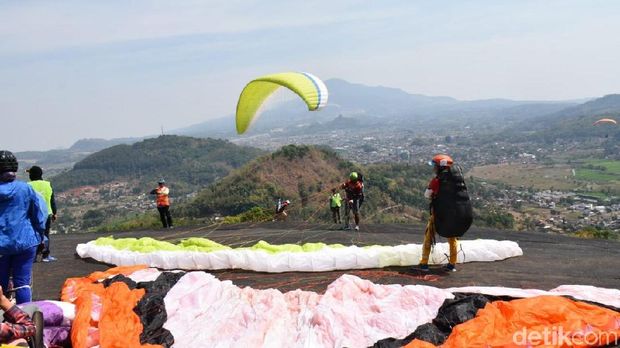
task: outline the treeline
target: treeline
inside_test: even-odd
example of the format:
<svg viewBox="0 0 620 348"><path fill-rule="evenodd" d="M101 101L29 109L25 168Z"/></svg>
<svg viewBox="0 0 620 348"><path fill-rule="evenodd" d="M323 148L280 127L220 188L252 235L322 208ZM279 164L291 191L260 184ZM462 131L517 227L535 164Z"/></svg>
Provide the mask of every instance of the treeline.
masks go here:
<svg viewBox="0 0 620 348"><path fill-rule="evenodd" d="M109 182L121 180L136 180L140 186L151 186L160 178L164 178L174 186L177 194L189 193L227 175L232 169L237 168L264 152L260 150L248 147L241 147L224 140L194 138L170 135L165 135L157 138L149 139L130 145L118 145L95 153L75 164L72 170L54 177L53 181L55 189L60 192L72 188L85 185L98 185Z"/></svg>

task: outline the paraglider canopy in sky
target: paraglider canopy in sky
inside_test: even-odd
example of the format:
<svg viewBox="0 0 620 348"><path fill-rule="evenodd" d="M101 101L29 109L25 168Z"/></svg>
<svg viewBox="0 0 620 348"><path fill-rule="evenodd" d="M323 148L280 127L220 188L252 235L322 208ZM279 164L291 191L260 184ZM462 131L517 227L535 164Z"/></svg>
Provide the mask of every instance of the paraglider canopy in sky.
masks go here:
<svg viewBox="0 0 620 348"><path fill-rule="evenodd" d="M608 118L603 118L594 122L593 125L604 124L604 123L613 124L617 124L617 123L614 119Z"/></svg>
<svg viewBox="0 0 620 348"><path fill-rule="evenodd" d="M328 92L324 83L318 78L311 74L303 72L287 72L268 75L257 78L247 84L241 93L237 106L236 115L236 127L238 135L246 132L256 115L260 107L268 97L280 87L285 87L296 93L307 104L309 111L314 111L319 109L326 105L328 98Z"/></svg>

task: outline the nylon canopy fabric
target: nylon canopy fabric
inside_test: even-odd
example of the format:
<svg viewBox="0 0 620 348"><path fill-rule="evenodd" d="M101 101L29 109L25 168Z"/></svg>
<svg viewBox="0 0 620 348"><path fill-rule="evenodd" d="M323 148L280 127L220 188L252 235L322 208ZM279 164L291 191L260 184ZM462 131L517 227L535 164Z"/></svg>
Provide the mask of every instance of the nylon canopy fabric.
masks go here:
<svg viewBox="0 0 620 348"><path fill-rule="evenodd" d="M227 347L241 345L249 347L358 347L371 345L379 339L396 335L404 335L437 315L437 310L445 300L453 295L445 290L419 285L379 285L351 275L343 275L329 286L324 294L299 290L283 293L276 289L258 290L247 287L241 288L228 281L221 281L206 272L159 272L157 280L162 280L156 291L144 283L137 283L138 288L144 287L146 293L140 302L146 302L150 296L162 296L165 291L163 311L166 319L163 328L169 331L174 338L173 347ZM93 330L89 333L88 340L82 347L92 347L102 342L104 328L115 327L121 319L107 315L112 307L123 316L135 305L135 297L128 295L131 291L126 283L128 278L115 276L109 280L109 285L106 289L101 281L91 288L91 294L83 292L76 304L78 313L73 329L97 323L100 331ZM127 337L136 337L144 330L133 319L122 334ZM102 292L113 292L117 294L100 301L102 306L78 302L84 298L98 298ZM91 283L93 276L66 285ZM153 343L154 336L143 337ZM119 305L109 307L110 301ZM141 314L140 321L146 322ZM144 270L136 273L147 274Z"/></svg>
<svg viewBox="0 0 620 348"><path fill-rule="evenodd" d="M615 311L590 304L555 296L538 296L532 298L493 302L488 304L476 314L476 317L454 327L449 337L440 347L445 348L484 347L597 347L615 343L620 336L620 313ZM410 348L435 347L427 342L415 340L404 347Z"/></svg>
<svg viewBox="0 0 620 348"><path fill-rule="evenodd" d="M124 337L130 337L132 342L123 345L132 346L139 335L143 345L146 341L166 347L226 347L235 346L258 347L369 347L398 347L408 343L413 347L487 347L479 342L499 342L497 346L513 347L501 343L520 329L537 330L561 326L573 330L585 329L598 343L605 344L604 338L620 331L620 314L616 310L557 296L537 294L579 293L590 290L594 296L604 294L612 302L615 289L565 285L549 291L512 289L499 287L467 287L468 292L494 292L482 295L455 293L456 289L443 289L418 285L381 285L350 275L343 275L328 286L324 294L298 290L283 293L275 289L258 290L247 287L241 288L228 281L221 281L207 272L163 272L150 268L117 268L65 283L67 287L90 284L88 288L82 288L80 299L93 298L88 308L82 303L76 303L78 314L73 325L74 330L94 324L99 325L87 334L88 343L79 347L91 347L100 344L101 328L115 327L122 318L105 314L111 310L123 317L128 316L131 324L121 329ZM501 293L532 296L524 299L509 298ZM138 290L145 292L139 303L131 293ZM100 292L109 292L112 296L99 299ZM104 346L116 346L116 338ZM146 325L139 325L134 313L139 313L139 320ZM75 290L63 289L63 293L72 294ZM109 306L110 301L118 305Z"/></svg>
<svg viewBox="0 0 620 348"><path fill-rule="evenodd" d="M442 305L433 321L420 326L411 334L402 339L389 338L377 341L371 348L399 348L405 346L416 339L420 342L430 343L434 345L440 345L444 343L451 332L453 327L474 318L479 309L483 308L487 304L498 299L493 296L478 294L464 294L456 293L454 299L447 299Z"/></svg>
<svg viewBox="0 0 620 348"><path fill-rule="evenodd" d="M328 245L321 243L308 243L301 246L289 244L277 246L262 241L251 247L235 249L221 245L207 239L193 238L191 243L184 241L177 245L148 238L134 239L125 239L101 238L85 244L79 244L76 249L79 256L83 258L89 257L105 263L122 266L142 264L163 269L205 270L238 269L275 273L295 271L308 272L317 272L337 270L378 268L390 266L406 266L418 264L422 254L422 244L413 244L390 246L372 246L360 247L356 246ZM458 256L458 263L469 262L497 261L512 257L521 256L523 252L516 242L480 239L460 241L461 250ZM448 243L437 243L434 248L431 257L431 264L443 263L449 248ZM207 247L196 247L201 244Z"/></svg>
<svg viewBox="0 0 620 348"><path fill-rule="evenodd" d="M620 308L620 290L614 289L601 288L587 285L563 285L547 291L536 289L522 289L502 287L483 287L479 286L461 287L448 288L447 290L454 293L478 293L496 296L507 296L517 298L524 298L547 295L552 296L569 296L581 300L595 302L611 307Z"/></svg>
<svg viewBox="0 0 620 348"><path fill-rule="evenodd" d="M613 124L618 124L616 123L618 122L613 119L607 118L603 118L594 122L593 125L604 124L602 123Z"/></svg>
<svg viewBox="0 0 620 348"><path fill-rule="evenodd" d="M450 293L433 287L423 286L378 285L351 275L343 275L331 284L323 295L300 290L284 293L274 289L258 290L237 287L228 281L221 281L209 274L202 272L190 272L180 279L165 298L168 320L164 326L175 336L175 347L187 347L198 341L205 347L228 347L233 346L262 347L367 347L379 339L392 335L405 335L419 325L432 319L445 299L452 297Z"/></svg>
<svg viewBox="0 0 620 348"><path fill-rule="evenodd" d="M137 302L144 294L144 290L130 290L125 283L115 283L107 288L100 281L118 274L128 275L138 270L146 268L143 264L138 266L112 268L104 272L95 272L86 277L78 278L70 278L66 280L62 290L61 300L75 304L76 310L75 319L72 325L71 336L72 347L83 348L101 345L103 347L161 347L158 345L140 345L139 336L142 331L142 325L133 310ZM118 325L127 325L122 328Z"/></svg>
<svg viewBox="0 0 620 348"><path fill-rule="evenodd" d="M280 87L284 87L289 89L298 95L308 105L308 110L313 111L318 109L326 105L328 98L328 92L324 83L314 75L302 72L287 72L263 76L255 79L246 85L241 94L238 101L236 113L236 128L239 135L245 133L254 119L260 107L268 97Z"/></svg>
<svg viewBox="0 0 620 348"><path fill-rule="evenodd" d="M25 308L32 306L36 306L35 308L42 312L44 321L43 340L47 347L66 347L70 346L70 332L72 323L75 317L75 306L71 303L59 301L52 301L46 300L44 301L38 301L21 304L20 307Z"/></svg>

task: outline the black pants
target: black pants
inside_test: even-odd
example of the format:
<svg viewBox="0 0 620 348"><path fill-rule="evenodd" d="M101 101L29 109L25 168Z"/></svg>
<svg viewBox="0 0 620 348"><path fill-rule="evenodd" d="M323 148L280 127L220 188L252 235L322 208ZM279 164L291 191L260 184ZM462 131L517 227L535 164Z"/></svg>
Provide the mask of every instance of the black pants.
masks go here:
<svg viewBox="0 0 620 348"><path fill-rule="evenodd" d="M43 258L47 258L50 254L50 241L49 237L51 225L51 220L52 216L51 215L47 217L46 223L45 230L44 234L46 238L45 237L46 240L44 241L38 246L37 251L37 256L40 254Z"/></svg>
<svg viewBox="0 0 620 348"><path fill-rule="evenodd" d="M159 212L161 221L164 228L172 227L173 225L172 219L169 210L169 206L159 206L157 208Z"/></svg>
<svg viewBox="0 0 620 348"><path fill-rule="evenodd" d="M352 212L354 216L354 220L356 224L359 224L359 210L363 202L363 197L359 198L351 198L353 199L347 198L347 200L345 206L345 222L348 226L350 219L350 215Z"/></svg>

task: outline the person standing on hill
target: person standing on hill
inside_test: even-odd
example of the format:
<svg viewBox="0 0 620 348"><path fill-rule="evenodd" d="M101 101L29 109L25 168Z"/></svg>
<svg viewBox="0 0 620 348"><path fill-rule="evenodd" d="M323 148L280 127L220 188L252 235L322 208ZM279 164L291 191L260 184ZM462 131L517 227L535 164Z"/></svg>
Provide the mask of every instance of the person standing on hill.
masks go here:
<svg viewBox="0 0 620 348"><path fill-rule="evenodd" d="M42 240L42 236L45 232L46 223L48 216L48 209L42 197L35 192L33 188L24 182L16 180L16 173L18 169L18 163L16 157L9 151L0 151L0 285L1 289L9 289L9 281L11 276L17 304L32 301L32 295L30 287L32 274L32 269L38 247Z"/></svg>
<svg viewBox="0 0 620 348"><path fill-rule="evenodd" d="M359 225L360 219L359 210L364 200L364 189L363 178L356 172L350 173L349 180L339 186L340 189L344 189L346 198L345 211L345 229L350 229L350 212L353 212L354 216L355 225L354 229L359 231Z"/></svg>
<svg viewBox="0 0 620 348"><path fill-rule="evenodd" d="M165 181L163 178L158 181L158 188L152 190L150 193L156 195L156 202L163 228L173 228L173 224L171 215L169 210L170 206L169 193L169 188L165 185Z"/></svg>
<svg viewBox="0 0 620 348"><path fill-rule="evenodd" d="M340 193L338 193L336 189L332 189L332 194L329 201L330 203L330 210L331 210L334 223L341 224L340 211L342 203L342 197L341 199Z"/></svg>
<svg viewBox="0 0 620 348"><path fill-rule="evenodd" d="M435 175L428 184L428 187L424 193L424 197L431 200L431 214L424 235L424 243L422 247L422 258L420 261L420 269L425 272L429 270L428 265L428 261L431 252L431 248L435 243L435 206L440 199L441 187L442 182L445 182L444 178L451 175L450 169L454 162L451 157L447 155L439 154L434 157L429 163L433 168L433 172ZM450 247L450 254L448 264L444 267L448 271L456 271L457 252L458 242L455 236L447 239Z"/></svg>
<svg viewBox="0 0 620 348"><path fill-rule="evenodd" d="M285 221L287 218L288 214L286 211L291 202L288 200L283 201L279 198L277 204L276 202L276 207L274 216L273 221Z"/></svg>
<svg viewBox="0 0 620 348"><path fill-rule="evenodd" d="M47 204L48 214L45 230L45 237L43 242L39 247L37 251L37 257L40 253L42 257L42 262L49 262L56 261L56 258L50 255L50 235L51 222L56 221L57 213L57 209L53 189L49 181L43 180L42 176L44 171L38 166L33 166L25 171L29 174L30 181L29 184L35 191L41 195Z"/></svg>

